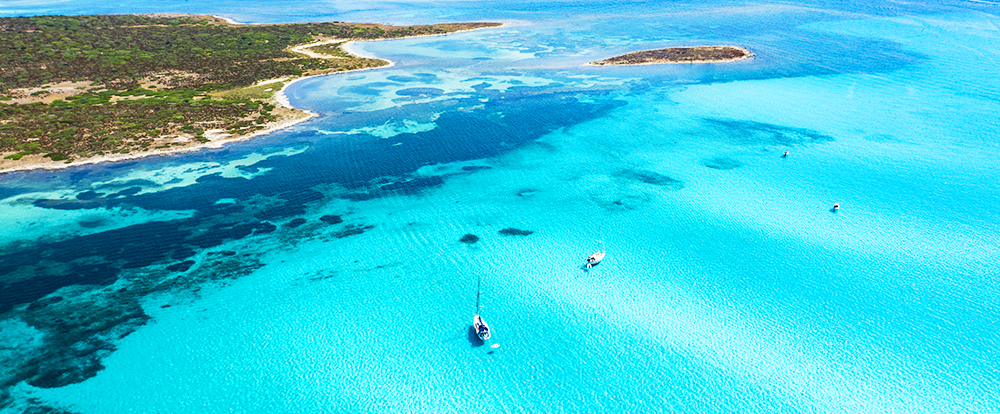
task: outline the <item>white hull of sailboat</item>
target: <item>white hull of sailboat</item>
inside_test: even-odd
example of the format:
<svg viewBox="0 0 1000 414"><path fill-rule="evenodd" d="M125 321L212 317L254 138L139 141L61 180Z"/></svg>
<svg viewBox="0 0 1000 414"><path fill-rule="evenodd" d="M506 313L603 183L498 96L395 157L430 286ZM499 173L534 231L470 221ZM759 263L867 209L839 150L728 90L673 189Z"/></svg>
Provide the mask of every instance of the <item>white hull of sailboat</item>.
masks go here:
<svg viewBox="0 0 1000 414"><path fill-rule="evenodd" d="M480 315L476 314L474 317L473 325L476 333L479 338L484 341L489 339L491 335L491 331L486 323Z"/></svg>
<svg viewBox="0 0 1000 414"><path fill-rule="evenodd" d="M600 251L588 257L587 262L587 266L588 268L601 262L604 258L606 253L604 251Z"/></svg>

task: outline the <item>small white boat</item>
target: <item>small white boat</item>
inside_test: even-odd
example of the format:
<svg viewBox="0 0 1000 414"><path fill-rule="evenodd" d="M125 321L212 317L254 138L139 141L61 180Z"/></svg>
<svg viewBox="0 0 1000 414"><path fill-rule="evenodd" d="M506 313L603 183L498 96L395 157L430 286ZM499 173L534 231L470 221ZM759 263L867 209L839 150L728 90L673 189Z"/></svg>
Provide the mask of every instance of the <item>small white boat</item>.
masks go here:
<svg viewBox="0 0 1000 414"><path fill-rule="evenodd" d="M473 325L476 333L479 338L484 341L489 339L491 335L490 329L486 323L480 315L478 314L474 315Z"/></svg>
<svg viewBox="0 0 1000 414"><path fill-rule="evenodd" d="M840 205L839 202L833 205L833 210L838 210L840 209Z"/></svg>
<svg viewBox="0 0 1000 414"><path fill-rule="evenodd" d="M593 254L587 258L587 263L586 268L590 268L600 263L604 259L606 252L602 250L597 252Z"/></svg>

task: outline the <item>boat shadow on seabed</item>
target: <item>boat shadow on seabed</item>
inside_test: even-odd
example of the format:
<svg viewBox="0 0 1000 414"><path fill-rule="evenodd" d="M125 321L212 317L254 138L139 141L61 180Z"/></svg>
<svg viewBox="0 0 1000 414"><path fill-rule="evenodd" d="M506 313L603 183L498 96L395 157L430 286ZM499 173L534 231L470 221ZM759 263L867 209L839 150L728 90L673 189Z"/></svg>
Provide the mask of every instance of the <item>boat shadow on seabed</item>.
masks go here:
<svg viewBox="0 0 1000 414"><path fill-rule="evenodd" d="M471 347L476 348L483 346L486 343L481 339L480 339L476 332L475 328L473 326L469 326L467 332L467 339L469 342Z"/></svg>

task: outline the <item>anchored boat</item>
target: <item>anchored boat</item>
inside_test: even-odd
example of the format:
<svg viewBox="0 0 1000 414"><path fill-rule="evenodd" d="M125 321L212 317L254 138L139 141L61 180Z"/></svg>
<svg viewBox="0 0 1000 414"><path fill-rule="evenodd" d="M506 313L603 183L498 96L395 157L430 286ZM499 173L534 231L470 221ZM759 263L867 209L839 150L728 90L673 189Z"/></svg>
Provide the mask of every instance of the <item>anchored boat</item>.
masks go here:
<svg viewBox="0 0 1000 414"><path fill-rule="evenodd" d="M473 325L476 333L479 338L484 341L490 339L491 335L490 329L486 323L478 313L474 316Z"/></svg>
<svg viewBox="0 0 1000 414"><path fill-rule="evenodd" d="M602 250L593 254L587 258L587 263L585 267L590 268L600 263L604 259L606 252Z"/></svg>

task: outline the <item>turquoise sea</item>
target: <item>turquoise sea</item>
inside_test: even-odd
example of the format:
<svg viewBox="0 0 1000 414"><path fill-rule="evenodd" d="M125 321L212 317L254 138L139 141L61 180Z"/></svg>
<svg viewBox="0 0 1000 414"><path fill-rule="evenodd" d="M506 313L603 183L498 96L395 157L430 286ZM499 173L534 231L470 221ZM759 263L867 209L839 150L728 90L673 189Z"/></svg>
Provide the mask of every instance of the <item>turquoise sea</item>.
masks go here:
<svg viewBox="0 0 1000 414"><path fill-rule="evenodd" d="M635 412L1000 413L1000 63L1000 3L985 1L897 2L623 1L605 0L529 1L169 0L158 1L2 0L0 16L168 12L214 14L247 23L348 21L401 24L502 20L504 27L436 37L354 43L355 51L396 61L392 68L306 79L287 89L291 103L321 115L289 129L211 150L49 171L0 173L0 413L586 413ZM593 67L582 64L634 50L672 46L734 44L754 51L755 58L727 64ZM483 315L495 332L485 344L469 333L481 277ZM603 239L608 258L590 271L581 266Z"/></svg>

